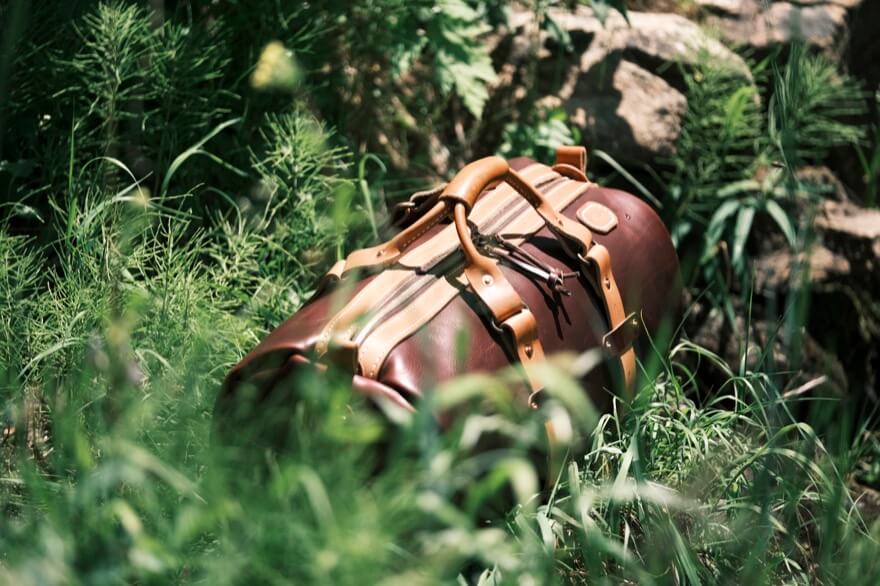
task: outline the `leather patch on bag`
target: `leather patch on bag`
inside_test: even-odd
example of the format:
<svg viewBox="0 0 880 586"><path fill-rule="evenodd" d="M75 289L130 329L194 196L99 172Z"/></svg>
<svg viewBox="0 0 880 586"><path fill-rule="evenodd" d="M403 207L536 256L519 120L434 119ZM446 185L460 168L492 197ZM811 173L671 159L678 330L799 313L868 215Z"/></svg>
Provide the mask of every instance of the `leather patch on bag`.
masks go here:
<svg viewBox="0 0 880 586"><path fill-rule="evenodd" d="M611 209L599 203L591 201L587 203L578 210L577 215L578 219L585 225L592 230L601 234L606 234L613 230L618 224L618 218Z"/></svg>

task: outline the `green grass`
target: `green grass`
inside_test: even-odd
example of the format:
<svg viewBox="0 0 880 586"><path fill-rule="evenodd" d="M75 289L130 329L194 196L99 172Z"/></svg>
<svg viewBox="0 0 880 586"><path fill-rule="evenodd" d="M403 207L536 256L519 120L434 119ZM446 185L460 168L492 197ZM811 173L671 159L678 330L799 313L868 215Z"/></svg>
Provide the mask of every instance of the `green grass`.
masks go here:
<svg viewBox="0 0 880 586"><path fill-rule="evenodd" d="M302 381L302 396L282 409L251 413L252 424L223 430L236 441L228 447L213 442L213 402L226 371L270 330L299 307L330 260L375 236L385 206L375 179L384 169L356 137L386 129L380 116L349 136L340 131L350 124L311 76L272 95L247 87L261 49L270 38L283 37L311 68L324 54L327 31L291 28L296 9L279 16L262 4L247 19L233 2L205 21L176 16L157 28L146 11L125 3L103 3L70 22L51 10L36 7L13 55L1 55L15 82L0 86L0 122L4 120L0 177L0 584L237 583L405 584L422 583L877 583L879 525L852 500L853 477L875 486L877 442L866 420L833 399L785 392L782 373L734 367L684 339L645 357L638 394L629 406L617 400L611 413L597 413L575 381L592 357L556 356L542 373L551 399L538 411L524 410L507 400L512 373L466 376L432 392L414 417L373 409L355 397L334 376ZM836 126L836 110L800 122L813 130L786 132L785 121L822 102L783 64L776 82L803 107L774 101L774 132L764 131L768 115L724 79L702 77L691 114L708 114L687 129L682 160L670 167L671 189L656 195L701 237L723 202L715 188L783 202L800 192L782 179L766 191L741 183L776 147L819 158L814 137L831 128L842 141L859 138ZM551 115L548 127L529 134L511 127L507 142L546 149L565 124ZM268 450L254 439L280 417L285 450ZM548 417L560 433L564 460L550 464L544 429ZM467 414L441 434L431 413L453 407ZM344 28L343 41L353 48L365 40ZM713 289L713 299L728 306L733 292ZM48 98L36 91L40 77L55 86ZM727 140L699 148L725 127ZM811 61L807 69L827 81L827 71ZM698 287L717 286L714 280L696 276ZM49 36L39 22L58 24ZM375 20L383 4L367 9Z"/></svg>

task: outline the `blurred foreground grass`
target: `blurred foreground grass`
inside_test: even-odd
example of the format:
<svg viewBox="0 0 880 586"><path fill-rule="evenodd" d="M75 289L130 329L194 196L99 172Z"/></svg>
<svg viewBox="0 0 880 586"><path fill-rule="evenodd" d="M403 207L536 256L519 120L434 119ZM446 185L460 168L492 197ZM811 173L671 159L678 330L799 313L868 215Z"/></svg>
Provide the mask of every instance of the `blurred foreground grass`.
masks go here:
<svg viewBox="0 0 880 586"><path fill-rule="evenodd" d="M288 450L278 453L251 445L248 428L232 429L238 449L211 444L211 409L221 379L240 356L299 306L328 260L371 237L382 201L380 189L368 183L363 158L357 183L352 175L355 148L320 121L334 107L315 103L327 88L301 88L297 62L274 43L264 55L258 33L279 20L265 2L253 9L229 2L203 20L170 19L159 26L148 11L122 2L88 7L71 25L63 11L14 2L4 7L3 81L0 258L0 582L9 584L226 583L314 583L343 584L620 582L661 583L878 583L878 525L865 523L848 485L866 450L860 419L828 399L823 419L837 424L819 434L799 419L803 398L779 389L776 373L735 369L687 340L647 358L637 399L606 414L596 413L580 392L573 375L590 357L557 357L544 373L551 399L540 411L520 411L507 400L505 377L468 376L435 392L416 416L388 418L351 397L344 384L329 377L303 381L303 395L288 415ZM673 165L673 182L686 187L665 197L680 239L698 234L699 256L710 260L721 233L737 228L787 188L785 169L766 191L740 182L773 148L810 147L788 134L777 142L757 140L755 129L782 136L784 127L760 128L748 94L728 88L740 117L723 116L688 128L684 152L722 161L729 203L723 216L713 167ZM316 30L294 33L286 45L303 49L307 67L329 42L363 43L354 29ZM546 479L544 422L549 416L564 431L570 452L557 477ZM442 435L430 414L451 402L468 414ZM402 4L390 1L365 7L373 27L381 24L372 10L404 14ZM697 374L706 363L722 371L724 383L710 388ZM702 283L714 282L718 269L704 259ZM722 126L730 141L700 148ZM700 105L723 113L710 87ZM773 212L787 236L801 228ZM340 18L333 8L317 8L325 23ZM283 65L278 77L265 70L273 59ZM248 81L278 93L251 92ZM369 47L392 54L400 47ZM745 259L736 268L747 279Z"/></svg>

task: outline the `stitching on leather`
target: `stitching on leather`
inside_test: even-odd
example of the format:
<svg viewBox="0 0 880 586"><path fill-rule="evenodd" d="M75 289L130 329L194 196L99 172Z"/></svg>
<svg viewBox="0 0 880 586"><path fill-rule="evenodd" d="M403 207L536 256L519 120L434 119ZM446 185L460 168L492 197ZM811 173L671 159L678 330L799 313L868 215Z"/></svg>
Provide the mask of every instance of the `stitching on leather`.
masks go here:
<svg viewBox="0 0 880 586"><path fill-rule="evenodd" d="M517 199L512 202L501 214L505 217L500 226L495 227L493 221L495 218L487 218L482 225L478 225L478 229L482 231L490 227L497 231L504 228L508 224L515 221L516 217L523 212L528 203ZM438 262L456 251L455 246L452 249L436 254L417 268L422 271L427 271L434 267ZM551 189L557 181L564 178L555 173L549 173L545 176L538 177L537 187ZM510 187L516 191L515 187L511 186Z"/></svg>
<svg viewBox="0 0 880 586"><path fill-rule="evenodd" d="M414 241L416 240L429 230L446 217L446 212L440 214L433 220L426 225L423 229L419 231L410 238L401 243L398 248L400 253Z"/></svg>
<svg viewBox="0 0 880 586"><path fill-rule="evenodd" d="M361 296L367 289L363 289L344 306L331 321L327 323L324 331L319 339L319 343L323 345L328 343L338 322L345 310ZM422 236L426 232L438 224L446 215L441 213L434 220L430 222L421 230L409 239L399 245L399 253L403 255L403 249ZM447 251L444 256L449 253ZM387 297L382 298L387 300Z"/></svg>
<svg viewBox="0 0 880 586"><path fill-rule="evenodd" d="M392 350L401 342L411 336L415 332L411 332L397 340L380 342L376 347L376 359L370 363L367 376L372 378L378 376L378 372ZM553 209L559 214L593 185L590 183L584 183L578 182L580 187L567 197L570 198L567 202L560 206L560 210ZM439 312L435 312L432 316L418 327L422 327L432 319ZM440 312L455 297L453 296L442 305ZM375 331L363 341L365 342L375 335ZM519 218L513 218L508 224L516 221ZM416 322L421 321L418 318L411 321ZM499 230L504 228L505 227L499 227Z"/></svg>
<svg viewBox="0 0 880 586"><path fill-rule="evenodd" d="M328 322L323 332L315 346L329 344L329 341L332 336L336 325L343 316L346 309L366 294L366 287L355 296ZM441 213L434 220L430 222L422 229L405 241L398 245L399 254L403 254L403 250L446 217L446 214ZM540 184L540 188L558 178L559 174L551 171L552 176ZM384 362L386 355L382 354L379 358ZM514 217L507 223L517 221ZM371 367L370 372L376 370L376 367ZM356 329L356 325L352 325L350 329ZM448 255L448 251L442 255L443 256ZM516 186L512 186L516 191ZM525 168L522 172L526 172ZM382 298L387 299L387 296Z"/></svg>
<svg viewBox="0 0 880 586"><path fill-rule="evenodd" d="M325 326L323 331L318 341L315 346L324 345L328 344L337 323L341 320L345 313L345 310L362 297L366 295L367 288L365 287L347 302ZM326 348L324 350L326 353Z"/></svg>
<svg viewBox="0 0 880 586"><path fill-rule="evenodd" d="M346 308L347 308L364 294L366 290L362 290L345 305L326 325L317 345L324 345L328 344L337 323L341 319ZM427 224L424 228L408 239L401 243L398 247L399 254L403 255L403 250L446 217L446 214L441 213L433 220Z"/></svg>

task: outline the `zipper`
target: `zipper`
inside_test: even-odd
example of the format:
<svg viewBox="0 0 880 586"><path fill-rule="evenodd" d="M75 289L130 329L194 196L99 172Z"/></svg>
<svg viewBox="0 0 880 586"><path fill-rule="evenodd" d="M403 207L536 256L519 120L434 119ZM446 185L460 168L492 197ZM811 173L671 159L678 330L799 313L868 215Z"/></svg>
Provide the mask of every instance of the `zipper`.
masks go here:
<svg viewBox="0 0 880 586"><path fill-rule="evenodd" d="M383 307L368 319L351 340L359 346L384 319L393 315L409 302L424 292L439 278L445 278L459 271L463 261L463 255L458 249L439 255L415 270L414 274L382 299L379 303ZM506 206L502 213L478 227L478 230L495 231L502 229L529 206L528 202L518 199ZM563 177L555 177L535 186L544 193L567 179ZM444 270L433 270L440 268Z"/></svg>
<svg viewBox="0 0 880 586"><path fill-rule="evenodd" d="M516 199L506 205L500 214L487 221L482 225L477 225L477 232L482 233L493 233L503 228L530 206L530 204L522 199ZM425 263L416 270L422 274L430 271L451 253L447 252L436 256ZM566 181L566 177L557 177L544 182L536 186L540 190L545 193L562 182Z"/></svg>

